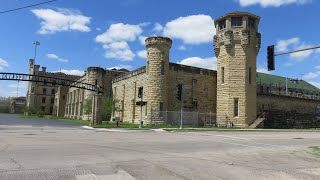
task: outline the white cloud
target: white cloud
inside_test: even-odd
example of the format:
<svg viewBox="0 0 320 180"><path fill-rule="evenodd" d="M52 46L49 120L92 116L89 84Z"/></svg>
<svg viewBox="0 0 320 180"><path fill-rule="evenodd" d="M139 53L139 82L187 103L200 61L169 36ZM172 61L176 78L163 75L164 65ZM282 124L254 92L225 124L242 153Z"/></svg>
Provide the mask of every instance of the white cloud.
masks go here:
<svg viewBox="0 0 320 180"><path fill-rule="evenodd" d="M191 57L184 59L176 63L191 66L207 69L216 70L217 64L217 59L214 57L203 58L197 57Z"/></svg>
<svg viewBox="0 0 320 180"><path fill-rule="evenodd" d="M191 44L195 45L203 43L207 43L211 42L215 33L214 21L213 20L210 16L206 15L193 15L185 17L180 17L167 23L166 24L164 28L164 36L168 37L182 40L185 44Z"/></svg>
<svg viewBox="0 0 320 180"><path fill-rule="evenodd" d="M2 69L9 67L9 65L7 61L1 58L0 59L0 70L4 70Z"/></svg>
<svg viewBox="0 0 320 180"><path fill-rule="evenodd" d="M53 59L58 61L61 62L68 62L68 60L63 58L61 58L58 56L54 54L47 54L47 56L49 59Z"/></svg>
<svg viewBox="0 0 320 180"><path fill-rule="evenodd" d="M19 82L19 84L18 86L18 83L14 84L9 84L8 87L11 88L18 88L19 87L19 89L23 89L27 88L27 82Z"/></svg>
<svg viewBox="0 0 320 180"><path fill-rule="evenodd" d="M254 5L260 5L262 7L279 7L285 5L293 4L297 4L301 5L302 4L310 3L313 1L311 0L235 0L235 1L240 3L240 5L244 7Z"/></svg>
<svg viewBox="0 0 320 180"><path fill-rule="evenodd" d="M278 41L276 46L275 49L278 52L285 52L289 51L288 47L292 45L295 45L300 43L300 39L296 37L294 38L293 38L285 40L280 40Z"/></svg>
<svg viewBox="0 0 320 180"><path fill-rule="evenodd" d="M72 31L89 32L90 28L86 25L90 23L91 17L84 16L78 11L67 9L60 9L57 11L50 9L34 9L30 11L40 19L42 20L41 24L41 28L38 31L39 34L53 34L57 32L68 31Z"/></svg>
<svg viewBox="0 0 320 180"><path fill-rule="evenodd" d="M146 50L142 50L137 52L138 57L145 59L147 58L147 51Z"/></svg>
<svg viewBox="0 0 320 180"><path fill-rule="evenodd" d="M178 51L179 50L185 51L187 49L186 46L182 45L178 47Z"/></svg>
<svg viewBox="0 0 320 180"><path fill-rule="evenodd" d="M123 41L119 42L115 42L110 44L107 44L103 45L103 48L106 49L105 56L105 58L110 59L117 59L123 61L132 61L135 56L135 55L131 50L127 42Z"/></svg>
<svg viewBox="0 0 320 180"><path fill-rule="evenodd" d="M62 69L58 71L52 71L55 72L60 72L71 75L75 75L80 76L84 75L84 71L78 70L70 70Z"/></svg>
<svg viewBox="0 0 320 180"><path fill-rule="evenodd" d="M318 66L316 66L315 69L320 69L320 65Z"/></svg>
<svg viewBox="0 0 320 180"><path fill-rule="evenodd" d="M98 35L96 38L96 42L105 43L103 44L116 42L123 41L135 41L136 39L143 31L140 26L142 25L134 25L119 23L117 24L112 24L107 31L102 34Z"/></svg>
<svg viewBox="0 0 320 180"><path fill-rule="evenodd" d="M141 45L145 46L146 45L145 42L145 40L149 37L143 36L139 36L139 40Z"/></svg>
<svg viewBox="0 0 320 180"><path fill-rule="evenodd" d="M311 56L314 51L315 50L308 50L306 51L305 51L293 53L289 55L292 60L296 62L299 62L304 60ZM298 49L303 49L311 46L301 45L296 48Z"/></svg>
<svg viewBox="0 0 320 180"><path fill-rule="evenodd" d="M132 66L128 65L119 65L112 67L106 69L124 69L131 70L134 68Z"/></svg>
<svg viewBox="0 0 320 180"><path fill-rule="evenodd" d="M268 74L272 74L272 71L269 71L265 68L257 68L257 72Z"/></svg>
<svg viewBox="0 0 320 180"><path fill-rule="evenodd" d="M307 43L300 40L300 38L294 37L296 38L292 38L285 40L279 40L276 45L275 50L276 51L279 53L287 52L291 51L298 50L310 47L313 45ZM300 62L310 57L315 51L316 50L310 50L306 51L303 51L289 54L290 60L290 62L286 62L285 66L289 65L290 66L294 65L296 62Z"/></svg>
<svg viewBox="0 0 320 180"><path fill-rule="evenodd" d="M320 82L308 82L310 83L320 89Z"/></svg>
<svg viewBox="0 0 320 180"><path fill-rule="evenodd" d="M320 77L320 71L316 72L312 72L308 73L303 76L303 79L313 79L319 77Z"/></svg>
<svg viewBox="0 0 320 180"><path fill-rule="evenodd" d="M162 32L163 28L163 27L160 23L156 23L155 22L154 27L152 31L156 33L158 33Z"/></svg>

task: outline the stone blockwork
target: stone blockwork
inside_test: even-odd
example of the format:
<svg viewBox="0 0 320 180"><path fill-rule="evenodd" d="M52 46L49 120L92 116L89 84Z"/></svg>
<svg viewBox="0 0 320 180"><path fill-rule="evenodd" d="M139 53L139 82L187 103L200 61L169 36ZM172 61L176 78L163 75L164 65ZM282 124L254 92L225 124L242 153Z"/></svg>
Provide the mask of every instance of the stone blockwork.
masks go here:
<svg viewBox="0 0 320 180"><path fill-rule="evenodd" d="M244 127L252 124L256 117L256 57L260 48L260 35L258 32L259 17L248 13L240 12L235 12L226 15L215 20L217 34L214 38L214 47L215 53L218 59L217 74L217 123L223 125L229 122L236 126Z"/></svg>
<svg viewBox="0 0 320 180"><path fill-rule="evenodd" d="M320 117L319 111L320 113L320 100L305 99L297 97L293 97L280 95L264 94L259 94L257 98L257 113L260 114L267 111L267 119L264 123L264 128L311 128L320 127L320 119L316 117L318 116Z"/></svg>
<svg viewBox="0 0 320 180"><path fill-rule="evenodd" d="M160 106L162 111L180 111L180 101L176 99L177 91L177 85L180 83L184 83L184 91L185 95L184 102L184 111L193 112L210 112L215 113L216 101L216 71L187 66L173 63L169 63L169 67L168 76L169 80L167 86L161 86L158 93L161 93L164 88L167 93L165 96L162 96L167 98L160 101L156 99L158 103L154 103L155 107L150 105L149 99L144 99L148 105L143 107L143 120L146 124L164 121L161 117L155 115L161 115L160 110ZM149 89L150 87L145 84L148 77L145 66L122 76L120 76L114 79L113 84L113 88L114 98L119 102L118 104L120 111L114 113L114 116L120 117L124 121L138 123L140 118L140 106L134 105L140 100L137 96L139 87L144 87L144 96L148 98ZM159 104L163 101L168 103L166 107ZM155 106L159 106L157 110ZM152 114L152 117L147 115Z"/></svg>
<svg viewBox="0 0 320 180"><path fill-rule="evenodd" d="M138 123L140 119L140 106L136 106L136 102L140 101L137 95L139 87L144 87L144 91L146 91L146 85L145 85L147 77L146 76L146 68L145 66L130 72L124 75L118 77L113 80L113 97L117 102L117 106L119 111L114 112L112 116L118 117L122 120L135 123ZM147 123L148 119L147 116L148 106L143 106L143 113L142 120Z"/></svg>

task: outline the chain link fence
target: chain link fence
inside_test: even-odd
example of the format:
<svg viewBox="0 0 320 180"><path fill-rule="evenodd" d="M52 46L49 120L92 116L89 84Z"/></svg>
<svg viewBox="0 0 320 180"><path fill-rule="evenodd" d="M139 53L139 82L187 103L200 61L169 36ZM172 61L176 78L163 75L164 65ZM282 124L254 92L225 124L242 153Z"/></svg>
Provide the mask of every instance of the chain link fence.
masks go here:
<svg viewBox="0 0 320 180"><path fill-rule="evenodd" d="M209 112L209 113L189 112L183 112L182 115L182 123L183 125L198 126L204 127L205 126L214 126L216 123L216 114L214 113ZM180 125L181 117L181 112L179 111L160 111L160 115L161 119L157 121L155 120L152 121L152 124L165 124L176 125Z"/></svg>

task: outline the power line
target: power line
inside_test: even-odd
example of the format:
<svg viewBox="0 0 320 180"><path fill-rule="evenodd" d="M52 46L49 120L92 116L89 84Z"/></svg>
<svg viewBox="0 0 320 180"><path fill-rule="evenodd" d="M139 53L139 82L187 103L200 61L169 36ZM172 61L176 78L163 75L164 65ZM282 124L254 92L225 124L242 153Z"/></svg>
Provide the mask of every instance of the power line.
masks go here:
<svg viewBox="0 0 320 180"><path fill-rule="evenodd" d="M57 0L49 0L51 1L47 1L39 3L26 6L13 9L2 11L0 11L0 14L6 13L19 10L28 8L44 4L50 3L55 1L59 1Z"/></svg>

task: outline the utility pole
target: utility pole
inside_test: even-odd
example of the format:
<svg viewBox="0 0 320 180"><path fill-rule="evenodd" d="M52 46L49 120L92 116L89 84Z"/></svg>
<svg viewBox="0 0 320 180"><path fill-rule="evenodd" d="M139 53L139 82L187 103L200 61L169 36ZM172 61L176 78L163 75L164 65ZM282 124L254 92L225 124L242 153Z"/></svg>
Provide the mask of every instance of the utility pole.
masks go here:
<svg viewBox="0 0 320 180"><path fill-rule="evenodd" d="M35 65L36 55L37 46L41 44L40 43L39 41L34 41L33 44L35 45L34 58L34 63Z"/></svg>

